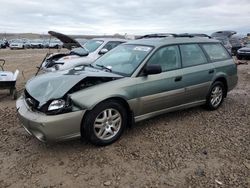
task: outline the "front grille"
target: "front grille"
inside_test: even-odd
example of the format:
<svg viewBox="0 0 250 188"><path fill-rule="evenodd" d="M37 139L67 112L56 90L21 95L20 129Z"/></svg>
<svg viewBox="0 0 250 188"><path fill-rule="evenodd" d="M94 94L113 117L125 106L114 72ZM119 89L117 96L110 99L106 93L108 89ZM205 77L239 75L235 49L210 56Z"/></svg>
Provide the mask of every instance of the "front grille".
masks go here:
<svg viewBox="0 0 250 188"><path fill-rule="evenodd" d="M24 92L24 94L25 100L28 105L31 109L37 109L39 105L39 102L30 95L27 91L26 89Z"/></svg>
<svg viewBox="0 0 250 188"><path fill-rule="evenodd" d="M240 50L240 52L250 52L250 50Z"/></svg>

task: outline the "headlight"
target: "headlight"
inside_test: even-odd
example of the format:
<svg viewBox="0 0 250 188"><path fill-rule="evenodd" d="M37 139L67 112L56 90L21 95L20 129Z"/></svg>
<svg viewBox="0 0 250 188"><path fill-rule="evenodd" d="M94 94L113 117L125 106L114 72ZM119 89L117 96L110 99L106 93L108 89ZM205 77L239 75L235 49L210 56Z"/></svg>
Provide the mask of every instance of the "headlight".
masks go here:
<svg viewBox="0 0 250 188"><path fill-rule="evenodd" d="M58 110L64 108L66 103L63 99L59 99L57 100L53 100L50 104L48 108L48 111Z"/></svg>
<svg viewBox="0 0 250 188"><path fill-rule="evenodd" d="M55 70L59 70L60 68L61 67L57 64L54 66Z"/></svg>

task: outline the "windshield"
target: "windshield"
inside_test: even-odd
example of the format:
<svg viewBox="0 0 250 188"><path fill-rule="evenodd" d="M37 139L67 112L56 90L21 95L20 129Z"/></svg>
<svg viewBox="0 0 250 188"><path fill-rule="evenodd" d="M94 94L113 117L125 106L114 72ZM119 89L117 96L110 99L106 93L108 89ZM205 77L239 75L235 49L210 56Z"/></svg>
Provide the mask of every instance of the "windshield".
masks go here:
<svg viewBox="0 0 250 188"><path fill-rule="evenodd" d="M78 39L74 39L81 44L83 46L87 41L87 39L81 38L76 38Z"/></svg>
<svg viewBox="0 0 250 188"><path fill-rule="evenodd" d="M75 54L79 56L87 56L88 54L88 50L87 52L84 48L78 47L80 48L75 48L72 50L71 50L70 54Z"/></svg>
<svg viewBox="0 0 250 188"><path fill-rule="evenodd" d="M104 41L100 40L91 40L87 41L84 45L84 46L90 53L95 51Z"/></svg>
<svg viewBox="0 0 250 188"><path fill-rule="evenodd" d="M152 47L147 46L133 45L120 45L111 51L95 61L92 65L97 68L103 67L104 68L105 67L115 73L125 76L130 76L136 69L145 58L151 51Z"/></svg>

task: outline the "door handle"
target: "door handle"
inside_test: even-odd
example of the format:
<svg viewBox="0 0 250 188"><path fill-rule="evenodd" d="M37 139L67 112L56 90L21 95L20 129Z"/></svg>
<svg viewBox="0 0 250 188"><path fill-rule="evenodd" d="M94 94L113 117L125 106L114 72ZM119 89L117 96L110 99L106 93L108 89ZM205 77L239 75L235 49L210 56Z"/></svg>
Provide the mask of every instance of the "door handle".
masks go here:
<svg viewBox="0 0 250 188"><path fill-rule="evenodd" d="M212 70L209 70L209 74L210 74L214 73L214 69L210 69Z"/></svg>
<svg viewBox="0 0 250 188"><path fill-rule="evenodd" d="M175 78L175 82L181 81L182 80L182 76L178 76Z"/></svg>

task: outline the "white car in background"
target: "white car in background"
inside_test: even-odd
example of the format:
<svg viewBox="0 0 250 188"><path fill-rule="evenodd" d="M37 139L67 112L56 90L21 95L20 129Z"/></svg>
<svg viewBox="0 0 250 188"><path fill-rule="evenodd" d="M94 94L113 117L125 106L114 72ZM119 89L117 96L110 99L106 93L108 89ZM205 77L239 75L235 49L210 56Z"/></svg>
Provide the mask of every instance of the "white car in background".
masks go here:
<svg viewBox="0 0 250 188"><path fill-rule="evenodd" d="M51 31L48 33L57 38L63 42L63 46L70 50L70 52L66 53L56 53L52 54L45 58L44 62L42 64L41 69L45 72L49 72L61 70L66 70L78 66L90 64L100 57L101 56L106 53L120 44L124 43L128 40L116 38L95 38L87 41L83 46L78 42L74 39L68 36L64 35L60 33L52 32Z"/></svg>
<svg viewBox="0 0 250 188"><path fill-rule="evenodd" d="M26 42L22 39L14 39L10 41L10 46L9 44L10 49L25 49L26 47Z"/></svg>

